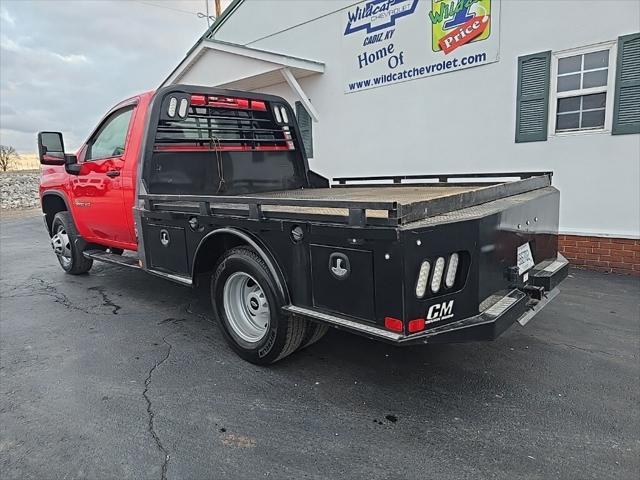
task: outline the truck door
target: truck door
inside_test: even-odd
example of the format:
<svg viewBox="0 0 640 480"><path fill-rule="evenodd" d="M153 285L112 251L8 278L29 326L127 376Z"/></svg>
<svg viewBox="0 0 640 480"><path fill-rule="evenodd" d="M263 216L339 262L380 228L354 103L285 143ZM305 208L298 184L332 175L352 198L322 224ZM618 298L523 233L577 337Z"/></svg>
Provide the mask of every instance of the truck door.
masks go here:
<svg viewBox="0 0 640 480"><path fill-rule="evenodd" d="M87 238L98 242L102 241L108 245L118 246L117 243L135 243L125 210L121 172L124 167L128 141L128 134L135 105L127 105L109 114L91 137L80 153L79 160L82 165L79 175L72 177L71 186L73 192L74 216L82 234Z"/></svg>

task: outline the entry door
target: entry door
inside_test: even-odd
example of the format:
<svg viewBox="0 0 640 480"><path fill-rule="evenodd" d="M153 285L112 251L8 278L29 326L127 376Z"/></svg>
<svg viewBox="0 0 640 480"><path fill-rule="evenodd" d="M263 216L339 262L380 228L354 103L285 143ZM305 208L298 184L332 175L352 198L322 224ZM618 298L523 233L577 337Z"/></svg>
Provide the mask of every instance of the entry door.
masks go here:
<svg viewBox="0 0 640 480"><path fill-rule="evenodd" d="M74 193L75 215L79 224L89 231L89 235L98 241L103 241L107 244L114 242L134 243L128 219L125 214L121 175L126 159L127 135L135 106L128 106L114 112L107 118L87 143L84 149L80 174L71 179L72 187Z"/></svg>

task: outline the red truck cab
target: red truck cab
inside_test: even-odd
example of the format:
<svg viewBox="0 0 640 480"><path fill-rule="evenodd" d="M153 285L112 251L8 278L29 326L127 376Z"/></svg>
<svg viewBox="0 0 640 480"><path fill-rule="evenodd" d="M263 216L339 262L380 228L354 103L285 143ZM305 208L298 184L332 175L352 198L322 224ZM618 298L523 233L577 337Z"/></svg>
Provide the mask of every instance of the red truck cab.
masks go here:
<svg viewBox="0 0 640 480"><path fill-rule="evenodd" d="M88 242L110 248L128 250L138 250L132 210L135 198L137 169L145 127L145 120L150 101L155 92L151 91L127 99L114 106L101 120L93 132L77 151L77 175L69 175L65 169L64 156L56 162L56 154L65 151L62 144L60 152L49 152L52 157L49 164L44 164L41 171L40 194L47 227L50 232L55 214L65 210L71 212L78 233Z"/></svg>

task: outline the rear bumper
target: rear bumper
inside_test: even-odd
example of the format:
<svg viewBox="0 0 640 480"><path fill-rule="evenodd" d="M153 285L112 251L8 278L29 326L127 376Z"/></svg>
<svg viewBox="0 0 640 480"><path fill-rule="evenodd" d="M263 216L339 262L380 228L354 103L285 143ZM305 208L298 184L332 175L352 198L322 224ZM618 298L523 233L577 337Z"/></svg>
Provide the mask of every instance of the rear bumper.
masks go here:
<svg viewBox="0 0 640 480"><path fill-rule="evenodd" d="M529 285L542 288L543 295L539 300L532 297L525 289L513 288L486 309L477 315L417 333L408 335L389 331L372 325L367 325L342 317L292 305L283 307L284 312L324 323L362 335L400 345L407 345L445 343L455 343L492 340L499 336L517 320L523 326L560 293L556 286L568 276L568 262L561 254L556 260L543 262L535 266L529 273Z"/></svg>

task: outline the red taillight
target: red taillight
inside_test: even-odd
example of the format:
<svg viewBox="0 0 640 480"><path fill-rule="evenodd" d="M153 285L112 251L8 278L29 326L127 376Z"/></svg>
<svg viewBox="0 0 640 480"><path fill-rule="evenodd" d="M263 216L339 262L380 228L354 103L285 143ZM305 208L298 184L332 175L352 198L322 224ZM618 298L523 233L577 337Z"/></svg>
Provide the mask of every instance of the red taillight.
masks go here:
<svg viewBox="0 0 640 480"><path fill-rule="evenodd" d="M425 319L414 319L409 321L408 324L408 330L411 334L412 333L424 330L425 326Z"/></svg>
<svg viewBox="0 0 640 480"><path fill-rule="evenodd" d="M403 324L402 320L391 317L385 317L384 322L387 329L398 332L402 332L403 330Z"/></svg>
<svg viewBox="0 0 640 480"><path fill-rule="evenodd" d="M210 96L198 94L191 95L191 105L196 106L207 106L257 110L264 111L268 110L264 101L250 100L241 98L229 97Z"/></svg>
<svg viewBox="0 0 640 480"><path fill-rule="evenodd" d="M223 97L215 97L211 95L191 95L191 105L199 106L203 106L207 105L211 107L241 108L247 110L256 110L267 111L267 104L261 100L250 100L245 98Z"/></svg>
<svg viewBox="0 0 640 480"><path fill-rule="evenodd" d="M208 104L211 106L232 108L249 109L249 100L245 99L228 97L223 97L210 96L208 99Z"/></svg>
<svg viewBox="0 0 640 480"><path fill-rule="evenodd" d="M206 104L206 97L203 95L192 95L191 98L191 105L201 106Z"/></svg>

